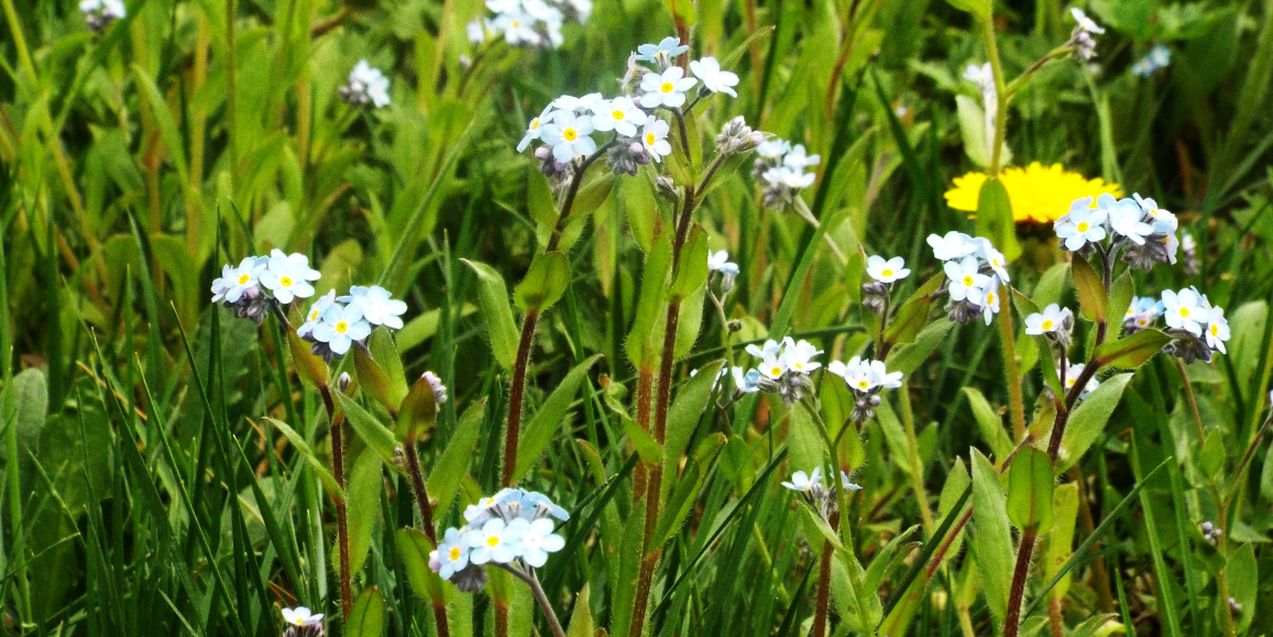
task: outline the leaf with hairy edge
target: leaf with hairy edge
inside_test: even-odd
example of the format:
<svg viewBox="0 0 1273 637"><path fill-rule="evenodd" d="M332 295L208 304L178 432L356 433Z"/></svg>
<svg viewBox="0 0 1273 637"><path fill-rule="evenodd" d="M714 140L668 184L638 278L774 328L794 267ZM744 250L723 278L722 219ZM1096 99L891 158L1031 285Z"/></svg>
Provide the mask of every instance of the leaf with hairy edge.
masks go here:
<svg viewBox="0 0 1273 637"><path fill-rule="evenodd" d="M1107 322L1108 300L1100 275L1096 272L1085 258L1075 255L1071 262L1071 272L1080 303L1082 317L1095 322Z"/></svg>
<svg viewBox="0 0 1273 637"><path fill-rule="evenodd" d="M1138 367L1155 354L1159 352L1172 340L1170 336L1158 329L1144 329L1136 332L1129 336L1105 343L1098 347L1095 352L1095 358L1100 366L1127 369L1133 369Z"/></svg>
<svg viewBox="0 0 1273 637"><path fill-rule="evenodd" d="M384 633L386 609L384 600L375 585L365 589L356 597L349 617L345 624L345 634L349 637L378 637Z"/></svg>
<svg viewBox="0 0 1273 637"><path fill-rule="evenodd" d="M332 475L318 458L306 440L297 432L283 421L267 417L263 419L268 422L285 436L292 445L310 465L326 488L333 500L344 498L344 493Z"/></svg>
<svg viewBox="0 0 1273 637"><path fill-rule="evenodd" d="M652 370L654 364L652 360L656 333L661 335L661 330L654 329L661 319L666 291L666 282L670 268L671 256L671 244L667 236L656 236L647 256L641 280L641 284L634 318L625 342L625 352L629 359L638 370L643 369Z"/></svg>
<svg viewBox="0 0 1273 637"><path fill-rule="evenodd" d="M360 385L388 410L396 410L408 391L402 363L389 330L373 330L366 349L354 348L355 365Z"/></svg>
<svg viewBox="0 0 1273 637"><path fill-rule="evenodd" d="M325 362L311 351L311 346L293 332L288 332L288 339L289 349L292 355L294 367L300 377L316 387L321 387L327 385L329 378L329 371Z"/></svg>
<svg viewBox="0 0 1273 637"><path fill-rule="evenodd" d="M1234 613L1239 634L1245 634L1256 614L1252 611L1256 608L1259 582L1258 577L1258 565L1254 552L1254 544L1244 542L1229 558L1226 567L1229 579L1231 596L1241 605L1242 613Z"/></svg>
<svg viewBox="0 0 1273 637"><path fill-rule="evenodd" d="M664 464L666 472L677 466L702 416L707 409L716 381L716 377L725 362L719 361L705 365L679 389L669 409L664 447ZM722 378L721 382L727 387L732 386L732 378Z"/></svg>
<svg viewBox="0 0 1273 637"><path fill-rule="evenodd" d="M523 279L516 287L514 293L514 300L517 306L525 312L546 310L560 299L569 283L570 275L570 263L563 253L555 251L536 255Z"/></svg>
<svg viewBox="0 0 1273 637"><path fill-rule="evenodd" d="M1120 401L1124 390L1132 376L1131 372L1116 375L1105 380L1090 394L1082 400L1070 415L1067 427L1063 435L1057 469L1059 473L1076 463L1100 435L1114 410Z"/></svg>
<svg viewBox="0 0 1273 637"><path fill-rule="evenodd" d="M412 528L402 528L395 533L395 542L410 584L417 597L426 601L442 598L441 580L429 567L429 553L435 548L426 536L419 530Z"/></svg>
<svg viewBox="0 0 1273 637"><path fill-rule="evenodd" d="M430 496L437 501L435 510L440 517L449 509L451 502L459 491L461 480L473 458L473 453L478 441L486 405L485 398L472 404L460 417L440 457L429 467L426 483Z"/></svg>
<svg viewBox="0 0 1273 637"><path fill-rule="evenodd" d="M892 350L886 358L886 367L891 372L899 371L908 375L919 367L942 343L953 327L953 323L943 316L924 326L912 342Z"/></svg>
<svg viewBox="0 0 1273 637"><path fill-rule="evenodd" d="M988 238L1004 255L1009 262L1020 256L1022 250L1016 237L1016 230L1011 203L1006 189L1000 179L990 178L984 181L979 192L976 223L976 235Z"/></svg>
<svg viewBox="0 0 1273 637"><path fill-rule="evenodd" d="M488 265L479 262L461 259L464 264L474 271L478 280L478 299L481 312L486 322L488 335L494 358L506 371L511 371L515 361L519 337L518 330L515 324L506 284L502 276Z"/></svg>
<svg viewBox="0 0 1273 637"><path fill-rule="evenodd" d="M387 463L393 466L396 443L393 433L381 423L379 419L366 410L353 399L340 393L335 393L341 408L345 413L347 421L361 439Z"/></svg>
<svg viewBox="0 0 1273 637"><path fill-rule="evenodd" d="M602 356L598 354L586 359L574 367L548 397L529 421L523 432L518 448L515 469L513 476L515 481L529 470L560 431L575 395L586 378L588 369Z"/></svg>
<svg viewBox="0 0 1273 637"><path fill-rule="evenodd" d="M1072 482L1057 486L1053 494L1052 505L1056 522L1052 530L1046 537L1046 546L1043 562L1044 582L1054 578L1072 555L1072 549L1078 505L1078 485ZM1068 590L1070 580L1068 575L1058 582L1052 593L1055 598L1063 600Z"/></svg>
<svg viewBox="0 0 1273 637"><path fill-rule="evenodd" d="M374 526L380 515L381 493L383 489L381 459L374 449L369 447L360 454L354 462L348 480L347 489L348 499L347 503L350 550L350 574L357 574L361 569L369 552Z"/></svg>
<svg viewBox="0 0 1273 637"><path fill-rule="evenodd" d="M708 247L706 233L699 227L693 227L680 253L676 275L670 290L670 298L675 299L683 299L704 285L708 275Z"/></svg>
<svg viewBox="0 0 1273 637"><path fill-rule="evenodd" d="M353 352L358 382L362 389L370 395L386 409L395 409L398 403L392 396L393 390L388 376L375 360L360 347L354 347Z"/></svg>
<svg viewBox="0 0 1273 637"><path fill-rule="evenodd" d="M1014 569L1014 555L1006 506L1006 498L995 467L981 452L973 448L971 452L972 463L973 505L972 528L968 535L976 540L968 543L982 576L987 603L997 623L1002 623L1006 612L1011 577Z"/></svg>
<svg viewBox="0 0 1273 637"><path fill-rule="evenodd" d="M939 288L944 278L944 274L939 272L928 280L909 297L899 308L893 316L885 335L885 341L897 345L911 342L926 324L929 310L932 303L931 295Z"/></svg>
<svg viewBox="0 0 1273 637"><path fill-rule="evenodd" d="M412 386L408 394L403 400L398 413L397 431L400 438L405 441L421 441L426 439L435 426L438 414L438 406L433 387L425 378L421 377Z"/></svg>
<svg viewBox="0 0 1273 637"><path fill-rule="evenodd" d="M973 387L964 387L963 391L966 397L976 423L984 441L989 445L994 457L1003 459L1012 451L1013 445L1004 427L1002 417L989 403L980 390Z"/></svg>
<svg viewBox="0 0 1273 637"><path fill-rule="evenodd" d="M1113 281L1108 302L1108 316L1111 321L1116 324L1124 317L1134 296L1135 286L1130 270L1125 271Z"/></svg>
<svg viewBox="0 0 1273 637"><path fill-rule="evenodd" d="M590 606L590 592L589 585L585 583L583 587L577 595L567 630L567 637L594 637L595 628Z"/></svg>
<svg viewBox="0 0 1273 637"><path fill-rule="evenodd" d="M1046 534L1052 526L1054 519L1052 507L1054 480L1051 462L1046 453L1032 446L1026 446L1019 451L1009 469L1008 482L1007 511L1010 521L1018 528L1023 530L1032 529L1041 534Z"/></svg>

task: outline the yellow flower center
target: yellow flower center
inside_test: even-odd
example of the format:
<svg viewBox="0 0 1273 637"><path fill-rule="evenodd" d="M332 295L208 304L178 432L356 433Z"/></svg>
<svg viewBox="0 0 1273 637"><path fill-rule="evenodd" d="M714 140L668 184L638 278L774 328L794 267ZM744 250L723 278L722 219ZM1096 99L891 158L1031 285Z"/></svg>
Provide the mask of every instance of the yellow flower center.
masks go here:
<svg viewBox="0 0 1273 637"><path fill-rule="evenodd" d="M659 90L663 93L672 93L675 89L674 83L668 82L664 82L660 85Z"/></svg>
<svg viewBox="0 0 1273 637"><path fill-rule="evenodd" d="M314 310L313 310L309 313L309 317L308 320L310 321L314 321L318 319L319 313L315 308Z"/></svg>
<svg viewBox="0 0 1273 637"><path fill-rule="evenodd" d="M616 120L623 120L625 116L624 112L618 109L612 110L612 118Z"/></svg>
<svg viewBox="0 0 1273 637"><path fill-rule="evenodd" d="M1210 327L1210 331L1213 336L1218 336L1219 328L1218 324L1211 324Z"/></svg>
<svg viewBox="0 0 1273 637"><path fill-rule="evenodd" d="M793 370L798 371L803 371L805 365L801 362L796 362L791 365Z"/></svg>
<svg viewBox="0 0 1273 637"><path fill-rule="evenodd" d="M1045 319L1041 324L1041 328L1045 331L1049 331L1052 330L1055 322L1049 319Z"/></svg>
<svg viewBox="0 0 1273 637"><path fill-rule="evenodd" d="M962 280L964 286L970 287L974 284L974 279L972 275L965 275Z"/></svg>
<svg viewBox="0 0 1273 637"><path fill-rule="evenodd" d="M238 285L245 285L250 279L250 275L246 274L241 274L238 279Z"/></svg>
<svg viewBox="0 0 1273 637"><path fill-rule="evenodd" d="M892 277L894 274L894 270L886 268L881 271L881 277Z"/></svg>
<svg viewBox="0 0 1273 637"><path fill-rule="evenodd" d="M451 561L455 561L459 559L461 555L461 550L457 547L452 547L449 552L449 557Z"/></svg>
<svg viewBox="0 0 1273 637"><path fill-rule="evenodd" d="M511 26L516 29L517 28L521 28L522 22L519 20L515 19L511 21Z"/></svg>
<svg viewBox="0 0 1273 637"><path fill-rule="evenodd" d="M498 546L500 542L500 538L496 536L491 536L486 539L486 544L490 547L494 547Z"/></svg>
<svg viewBox="0 0 1273 637"><path fill-rule="evenodd" d="M535 130L539 128L540 124L540 118L536 117L531 120L529 127L530 130Z"/></svg>
<svg viewBox="0 0 1273 637"><path fill-rule="evenodd" d="M1141 317L1136 319L1136 325L1141 328L1148 327L1148 321L1145 317Z"/></svg>
<svg viewBox="0 0 1273 637"><path fill-rule="evenodd" d="M1087 232L1091 226L1088 222L1084 221L1085 222L1079 222L1076 227L1078 232L1083 233Z"/></svg>
<svg viewBox="0 0 1273 637"><path fill-rule="evenodd" d="M987 304L992 305L996 302L994 293L991 292L986 295Z"/></svg>
<svg viewBox="0 0 1273 637"><path fill-rule="evenodd" d="M334 329L338 333L342 334L346 333L349 327L348 323L343 320L337 322Z"/></svg>
<svg viewBox="0 0 1273 637"><path fill-rule="evenodd" d="M656 136L651 132L647 132L645 135L645 141L647 145L652 146L656 143Z"/></svg>
<svg viewBox="0 0 1273 637"><path fill-rule="evenodd" d="M563 139L572 142L576 140L578 136L577 130L573 128L567 128L563 130L562 135Z"/></svg>
<svg viewBox="0 0 1273 637"><path fill-rule="evenodd" d="M776 376L782 375L781 374L783 370L780 366L774 366L771 370L771 375Z"/></svg>
<svg viewBox="0 0 1273 637"><path fill-rule="evenodd" d="M869 381L865 379L860 379L857 384L860 389L864 390L868 389L869 385Z"/></svg>
<svg viewBox="0 0 1273 637"><path fill-rule="evenodd" d="M1178 312L1181 317L1186 318L1190 317L1191 313L1190 309L1187 307L1180 307Z"/></svg>
<svg viewBox="0 0 1273 637"><path fill-rule="evenodd" d="M293 285L293 281L290 277L286 276L282 276L279 280L280 285L284 287L289 287Z"/></svg>

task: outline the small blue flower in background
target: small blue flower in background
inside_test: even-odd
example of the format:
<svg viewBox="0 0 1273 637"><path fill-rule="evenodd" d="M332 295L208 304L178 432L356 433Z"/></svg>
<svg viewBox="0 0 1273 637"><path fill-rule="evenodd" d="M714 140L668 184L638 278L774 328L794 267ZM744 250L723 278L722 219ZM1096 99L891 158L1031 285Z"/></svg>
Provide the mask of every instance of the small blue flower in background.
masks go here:
<svg viewBox="0 0 1273 637"><path fill-rule="evenodd" d="M1171 51L1165 46L1161 44L1157 44L1143 57L1131 66L1131 73L1138 77L1148 77L1160 70L1169 66L1171 58Z"/></svg>

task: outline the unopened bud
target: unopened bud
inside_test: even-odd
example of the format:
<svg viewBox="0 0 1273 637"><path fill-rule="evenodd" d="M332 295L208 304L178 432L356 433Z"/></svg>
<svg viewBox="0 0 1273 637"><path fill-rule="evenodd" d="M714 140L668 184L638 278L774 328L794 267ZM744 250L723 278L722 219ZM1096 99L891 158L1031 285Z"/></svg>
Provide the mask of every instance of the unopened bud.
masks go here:
<svg viewBox="0 0 1273 637"><path fill-rule="evenodd" d="M349 373L345 372L341 372L337 379L337 387L340 392L343 393L347 392L352 382L352 379Z"/></svg>

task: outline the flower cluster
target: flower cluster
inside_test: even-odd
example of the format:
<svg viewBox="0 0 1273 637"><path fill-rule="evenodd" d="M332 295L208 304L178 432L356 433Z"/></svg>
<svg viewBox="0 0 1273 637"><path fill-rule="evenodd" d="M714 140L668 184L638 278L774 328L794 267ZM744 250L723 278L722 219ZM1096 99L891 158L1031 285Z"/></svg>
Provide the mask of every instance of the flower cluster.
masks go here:
<svg viewBox="0 0 1273 637"><path fill-rule="evenodd" d="M1223 531L1209 520L1203 522L1201 525L1201 531L1204 539L1209 543L1214 545L1219 539L1223 535Z"/></svg>
<svg viewBox="0 0 1273 637"><path fill-rule="evenodd" d="M90 30L99 33L106 29L114 21L122 19L126 16L126 10L122 0L80 0L79 8L84 17L86 24Z"/></svg>
<svg viewBox="0 0 1273 637"><path fill-rule="evenodd" d="M932 248L935 258L943 262L943 269L947 277L946 290L950 300L947 309L949 319L959 323L967 323L980 315L988 326L1000 308L999 288L1001 283L1008 283L1010 279L1004 255L994 247L989 240L982 237L974 237L958 231L951 231L943 235L930 234L927 238L927 244Z"/></svg>
<svg viewBox="0 0 1273 637"><path fill-rule="evenodd" d="M1066 365L1065 376L1063 383L1065 392L1069 392L1076 384L1086 366L1084 363L1072 363L1067 361ZM1093 375L1085 384L1079 395L1080 398L1085 398L1100 385L1099 381Z"/></svg>
<svg viewBox="0 0 1273 637"><path fill-rule="evenodd" d="M872 311L882 314L886 309L890 291L893 283L909 276L911 272L905 265L905 260L899 256L886 259L881 256L873 255L868 258L866 266L866 273L873 280L863 284L861 288L863 305Z"/></svg>
<svg viewBox="0 0 1273 637"><path fill-rule="evenodd" d="M298 336L312 343L312 351L330 361L346 354L354 343L363 343L374 327L379 326L396 330L404 326L401 316L407 309L406 303L393 298L387 290L379 286L353 286L347 295L337 297L334 290L316 300L309 309L304 323L297 328L296 332Z"/></svg>
<svg viewBox="0 0 1273 637"><path fill-rule="evenodd" d="M509 565L518 562L527 568L538 568L546 563L548 555L564 548L565 540L554 532L554 520L569 521L569 513L542 493L515 488L506 488L465 508L464 515L466 524L460 528L447 528L438 546L429 556L430 568L465 592L475 592L486 583L485 564Z"/></svg>
<svg viewBox="0 0 1273 637"><path fill-rule="evenodd" d="M879 394L883 389L895 389L901 387L903 376L902 372L888 372L884 362L877 360L865 359L855 356L847 363L833 361L828 364L827 371L842 378L853 393L855 398L851 419L859 425L874 416L874 411L882 401Z"/></svg>
<svg viewBox="0 0 1273 637"><path fill-rule="evenodd" d="M324 615L321 613L315 614L308 607L301 606L294 608L285 608L281 609L283 620L288 625L283 637L322 637L325 633L322 621Z"/></svg>
<svg viewBox="0 0 1273 637"><path fill-rule="evenodd" d="M271 303L287 305L298 298L308 298L315 293L312 283L320 278L319 272L309 267L307 257L299 253L287 254L278 249L273 249L269 256L252 256L244 258L237 266L224 265L221 276L213 280L211 287L212 301L232 308L238 317L252 319L260 323Z"/></svg>
<svg viewBox="0 0 1273 637"><path fill-rule="evenodd" d="M760 360L756 368L743 371L740 367L731 371L739 390L744 393L764 392L777 394L786 401L792 403L797 402L811 391L813 386L808 375L821 367L821 363L813 360L823 352L807 341L786 337L781 341L767 340L760 346L752 344L746 346L745 351Z"/></svg>
<svg viewBox="0 0 1273 637"><path fill-rule="evenodd" d="M516 46L555 48L563 44L562 27L567 19L582 23L587 21L592 11L592 0L487 0L485 4L492 16L475 19L466 26L468 39L475 44L481 44L501 36L509 45Z"/></svg>
<svg viewBox="0 0 1273 637"><path fill-rule="evenodd" d="M1166 332L1175 339L1164 349L1187 362L1198 360L1210 361L1214 352L1227 353L1225 344L1231 336L1230 329L1222 307L1212 305L1206 296L1193 287L1176 291L1164 290L1161 299L1163 315L1168 328Z"/></svg>
<svg viewBox="0 0 1273 637"><path fill-rule="evenodd" d="M1123 331L1129 334L1153 327L1157 320L1164 312L1164 303L1158 299L1150 297L1134 297L1131 302L1124 316Z"/></svg>
<svg viewBox="0 0 1273 637"><path fill-rule="evenodd" d="M1157 44L1143 57L1132 65L1131 69L1131 73L1135 76L1143 78L1149 77L1158 71L1169 66L1171 58L1171 51L1165 46L1161 44Z"/></svg>
<svg viewBox="0 0 1273 637"><path fill-rule="evenodd" d="M1147 271L1156 263L1175 263L1179 244L1176 234L1178 223L1176 216L1168 210L1160 208L1154 200L1134 194L1132 198L1117 199L1110 194L1102 194L1094 200L1090 197L1079 198L1072 203L1068 213L1054 223L1054 230L1067 250L1083 254L1091 250L1099 250L1107 254L1107 258L1113 259L1119 250L1124 250L1123 259L1131 265Z"/></svg>
<svg viewBox="0 0 1273 637"><path fill-rule="evenodd" d="M1089 62L1095 58L1096 36L1105 33L1105 29L1101 27L1078 8L1071 8L1071 13L1076 22L1076 24L1066 45L1072 47L1076 56L1085 62Z"/></svg>
<svg viewBox="0 0 1273 637"><path fill-rule="evenodd" d="M370 105L376 108L382 108L390 104L389 90L390 80L378 69L373 67L365 60L359 60L350 72L346 84L339 88L339 92L342 99L353 106L362 107Z"/></svg>
<svg viewBox="0 0 1273 637"><path fill-rule="evenodd" d="M1025 334L1030 335L1040 335L1057 344L1063 352L1068 347L1074 324L1074 314L1069 308L1062 308L1057 304L1053 303L1048 305L1043 311L1030 314L1025 318Z"/></svg>
<svg viewBox="0 0 1273 637"><path fill-rule="evenodd" d="M634 174L651 160L659 162L673 151L668 136L672 125L655 115L659 109L668 110L681 117L703 96L717 92L736 95L732 88L739 81L735 74L721 70L717 61L709 56L690 63L690 68L695 77L686 77L683 68L671 64L671 59L689 50L676 37L668 37L658 44L644 44L630 57L628 70L623 83L624 93L610 99L594 92L580 97L564 95L555 99L530 121L516 149L521 152L538 140L542 145L534 150L541 164L541 172L560 183L566 181L576 169L575 161L593 155L599 147L594 135L609 134L611 139L604 145L609 150L608 161L615 174ZM755 134L738 118L727 125L721 136L728 140L755 138ZM693 102L687 104L689 92L696 86L700 87ZM641 62L654 63L653 69Z"/></svg>
<svg viewBox="0 0 1273 637"><path fill-rule="evenodd" d="M804 171L820 163L820 155L808 155L803 144L793 144L785 139L775 138L760 143L756 148L758 156L754 165L753 176L763 183L763 202L765 206L778 209L785 208L793 203L799 191L813 184L817 174Z"/></svg>
<svg viewBox="0 0 1273 637"><path fill-rule="evenodd" d="M811 472L795 471L789 480L781 482L782 487L798 493L826 519L836 507L836 493L823 484L822 467L815 467ZM859 485L853 482L848 474L840 471L840 487L846 491L857 491L863 488Z"/></svg>

